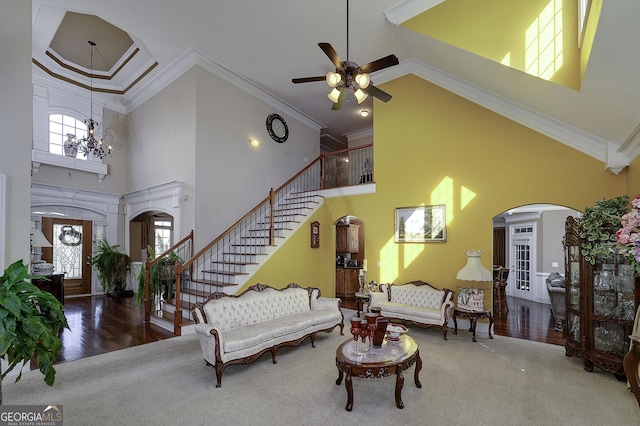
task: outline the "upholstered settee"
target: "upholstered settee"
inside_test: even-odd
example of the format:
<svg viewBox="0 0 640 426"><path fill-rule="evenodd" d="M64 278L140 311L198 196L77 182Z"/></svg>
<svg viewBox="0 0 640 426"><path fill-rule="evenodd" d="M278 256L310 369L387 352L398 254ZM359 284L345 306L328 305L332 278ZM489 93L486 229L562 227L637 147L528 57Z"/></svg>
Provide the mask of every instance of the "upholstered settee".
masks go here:
<svg viewBox="0 0 640 426"><path fill-rule="evenodd" d="M380 292L370 292L370 307L380 307L382 315L393 320L401 320L405 322L410 322L421 327L437 327L442 329L444 339L447 340L448 320L450 312L454 305L453 301L455 293L448 289L439 290L422 281L413 281L402 285L390 284L383 284L379 285Z"/></svg>
<svg viewBox="0 0 640 426"><path fill-rule="evenodd" d="M316 288L303 288L293 283L283 289L279 290L263 284L255 284L238 296L218 292L211 295L207 301L195 304L192 311L196 323L195 330L198 335L204 360L215 368L217 381L216 387L220 387L223 370L227 365L237 363L251 363L267 352L271 352L273 364L277 363L276 352L280 346L298 346L305 338L310 337L312 346L315 347L314 335L320 331L331 332L337 325L343 335L343 316L340 305L340 299L320 297L320 290Z"/></svg>

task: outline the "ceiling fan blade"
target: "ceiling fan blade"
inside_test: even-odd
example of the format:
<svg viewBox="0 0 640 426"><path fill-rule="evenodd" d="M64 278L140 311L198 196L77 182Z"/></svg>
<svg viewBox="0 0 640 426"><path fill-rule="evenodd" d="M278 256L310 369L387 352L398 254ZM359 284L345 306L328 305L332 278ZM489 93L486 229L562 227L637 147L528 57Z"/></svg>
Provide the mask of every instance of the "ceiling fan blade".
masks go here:
<svg viewBox="0 0 640 426"><path fill-rule="evenodd" d="M318 45L333 63L337 69L343 69L343 62L337 53L332 46L328 43L324 42L320 42Z"/></svg>
<svg viewBox="0 0 640 426"><path fill-rule="evenodd" d="M292 82L297 84L298 83L303 83L319 81L325 81L327 77L323 76L316 76L318 77L314 77L296 78L292 79Z"/></svg>
<svg viewBox="0 0 640 426"><path fill-rule="evenodd" d="M342 106L344 99L346 96L347 89L346 88L342 88L341 90L340 88L340 94L338 100L338 102L333 104L332 109L333 110L340 110Z"/></svg>
<svg viewBox="0 0 640 426"><path fill-rule="evenodd" d="M390 101L392 97L391 95L376 87L371 84L369 86L362 90L371 95L386 103L386 102Z"/></svg>
<svg viewBox="0 0 640 426"><path fill-rule="evenodd" d="M392 54L387 56L371 62L361 66L360 69L363 72L368 73L372 73L379 70L399 64L398 58Z"/></svg>

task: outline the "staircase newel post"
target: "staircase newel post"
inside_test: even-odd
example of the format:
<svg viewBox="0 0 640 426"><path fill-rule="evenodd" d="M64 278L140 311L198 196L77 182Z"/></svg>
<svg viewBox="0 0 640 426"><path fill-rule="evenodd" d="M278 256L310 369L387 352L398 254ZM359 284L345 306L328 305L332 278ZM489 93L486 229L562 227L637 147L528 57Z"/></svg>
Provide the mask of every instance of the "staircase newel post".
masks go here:
<svg viewBox="0 0 640 426"><path fill-rule="evenodd" d="M269 235L269 245L273 245L274 223L274 192L273 188L270 188L269 199L270 209L269 218L270 216Z"/></svg>
<svg viewBox="0 0 640 426"><path fill-rule="evenodd" d="M147 258L145 261L145 279L144 298L145 316L144 321L149 323L150 319L151 306L150 299L150 260Z"/></svg>
<svg viewBox="0 0 640 426"><path fill-rule="evenodd" d="M178 261L175 266L176 277L175 286L175 300L174 323L174 335L179 336L181 335L182 309L181 298L181 286L182 264Z"/></svg>

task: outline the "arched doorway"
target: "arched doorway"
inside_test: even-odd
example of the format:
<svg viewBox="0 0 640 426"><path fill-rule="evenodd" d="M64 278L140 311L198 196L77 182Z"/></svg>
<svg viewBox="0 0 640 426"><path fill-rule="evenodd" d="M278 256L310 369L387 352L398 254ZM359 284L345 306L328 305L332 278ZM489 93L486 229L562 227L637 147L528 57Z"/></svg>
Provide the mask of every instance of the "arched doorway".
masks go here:
<svg viewBox="0 0 640 426"><path fill-rule="evenodd" d="M130 256L133 262L144 262L148 254L147 247L151 248L155 256L159 255L170 248L174 242L173 216L160 211L149 211L140 214L129 221L129 238Z"/></svg>
<svg viewBox="0 0 640 426"><path fill-rule="evenodd" d="M356 298L355 293L359 290L361 281L364 277L363 263L365 259L365 223L356 216L348 215L342 217L335 223L336 237L336 271L335 292L336 296L342 300L344 307L354 309L356 308Z"/></svg>
<svg viewBox="0 0 640 426"><path fill-rule="evenodd" d="M563 206L547 204L534 204L512 208L493 217L494 242L493 253L493 265L509 268L506 291L508 310L494 306L495 334L554 344L563 344L562 332L556 329L546 282L547 277L553 273L564 275L564 256L562 242L564 234L564 227L567 216L578 216L579 212Z"/></svg>

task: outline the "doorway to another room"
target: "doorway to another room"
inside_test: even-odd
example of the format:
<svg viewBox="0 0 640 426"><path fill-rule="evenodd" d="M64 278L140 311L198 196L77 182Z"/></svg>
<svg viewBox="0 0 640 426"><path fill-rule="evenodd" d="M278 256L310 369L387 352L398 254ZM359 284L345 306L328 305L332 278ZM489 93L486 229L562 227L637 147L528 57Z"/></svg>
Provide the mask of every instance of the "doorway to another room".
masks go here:
<svg viewBox="0 0 640 426"><path fill-rule="evenodd" d="M564 234L564 227L567 216L579 216L579 212L559 205L537 204L510 209L496 216L493 221L494 236L493 259L494 269L504 267L509 269L506 288L507 298L507 307L498 307L494 302L494 333L500 335L559 345L564 345L563 331L555 329L555 323L545 279L554 272L564 275L564 259L562 241Z"/></svg>
<svg viewBox="0 0 640 426"><path fill-rule="evenodd" d="M342 306L351 309L356 309L356 294L359 290L361 283L365 280L363 265L365 257L364 243L365 241L365 223L355 216L344 216L337 221L335 226L336 234L336 258L335 291L336 296L342 300Z"/></svg>

